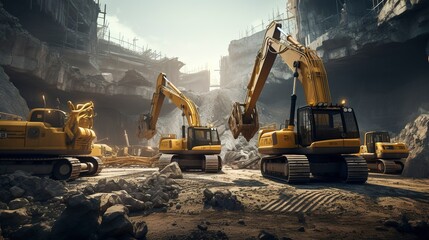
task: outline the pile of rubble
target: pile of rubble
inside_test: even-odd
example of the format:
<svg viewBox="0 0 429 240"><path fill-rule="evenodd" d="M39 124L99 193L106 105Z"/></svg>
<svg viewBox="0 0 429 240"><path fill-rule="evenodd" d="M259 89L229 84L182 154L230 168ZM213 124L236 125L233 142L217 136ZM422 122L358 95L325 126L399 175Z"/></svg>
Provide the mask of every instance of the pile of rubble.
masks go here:
<svg viewBox="0 0 429 240"><path fill-rule="evenodd" d="M181 177L180 167L173 165L162 173L156 172L143 180L111 180L101 179L96 184L83 186L73 186L67 183L52 180L48 178L39 178L20 171L7 175L0 176L0 227L3 237L13 239L104 239L108 237L134 239L144 239L148 230L145 222L140 219L131 219L129 215L135 213L150 213L154 211L167 211L171 199L177 198L181 189L172 177Z"/></svg>
<svg viewBox="0 0 429 240"><path fill-rule="evenodd" d="M203 190L204 197L203 202L204 200L205 207L212 207L213 209L220 210L243 210L244 206L242 205L241 201L238 200L236 196L232 194L229 190L226 189L222 190L218 190L214 192L208 189Z"/></svg>
<svg viewBox="0 0 429 240"><path fill-rule="evenodd" d="M225 153L224 157L223 157L225 164L231 166L232 168L239 169L245 168L258 169L260 168L260 161L261 157L257 150L256 143L256 139L252 138L250 142L247 142L244 137L240 137L236 140L231 142L226 146Z"/></svg>
<svg viewBox="0 0 429 240"><path fill-rule="evenodd" d="M410 151L409 157L407 159L403 173L404 176L410 177L425 178L429 177L429 114L422 114L413 121L407 124L403 130L402 130L397 138L398 141L406 143Z"/></svg>

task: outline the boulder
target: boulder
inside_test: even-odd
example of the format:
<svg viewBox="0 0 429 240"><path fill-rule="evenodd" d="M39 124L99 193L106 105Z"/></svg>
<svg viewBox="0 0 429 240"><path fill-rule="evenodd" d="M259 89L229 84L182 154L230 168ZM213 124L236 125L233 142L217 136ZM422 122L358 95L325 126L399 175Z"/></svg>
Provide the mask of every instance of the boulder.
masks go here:
<svg viewBox="0 0 429 240"><path fill-rule="evenodd" d="M181 170L177 162L173 162L169 164L164 168L160 171L160 174L163 174L167 176L168 178L179 179L183 178L183 175Z"/></svg>
<svg viewBox="0 0 429 240"><path fill-rule="evenodd" d="M134 228L128 217L128 209L123 205L117 204L107 209L102 218L102 221L100 227L100 238L103 239L107 237L113 237L117 238L121 236L134 234Z"/></svg>
<svg viewBox="0 0 429 240"><path fill-rule="evenodd" d="M25 192L25 190L19 187L15 186L14 186L9 189L9 190L11 194L14 198L18 198L22 196L23 196L23 195Z"/></svg>
<svg viewBox="0 0 429 240"><path fill-rule="evenodd" d="M71 196L66 199L66 209L62 213L58 219L54 224L52 228L52 232L51 239L93 239L97 234L99 226L99 216L100 212L99 201L94 198L89 198L81 194L77 194Z"/></svg>
<svg viewBox="0 0 429 240"><path fill-rule="evenodd" d="M120 199L122 203L122 204L126 205L129 210L133 212L134 211L140 211L145 209L145 207L144 202L134 198L124 190L119 190L121 191L116 191L112 192L112 194L116 194Z"/></svg>
<svg viewBox="0 0 429 240"><path fill-rule="evenodd" d="M236 196L232 194L229 190L225 189L221 190L218 190L214 193L207 189L205 189L203 193L204 195L203 201L204 201L206 207L210 206L217 210L243 210L244 208L242 204L237 198Z"/></svg>

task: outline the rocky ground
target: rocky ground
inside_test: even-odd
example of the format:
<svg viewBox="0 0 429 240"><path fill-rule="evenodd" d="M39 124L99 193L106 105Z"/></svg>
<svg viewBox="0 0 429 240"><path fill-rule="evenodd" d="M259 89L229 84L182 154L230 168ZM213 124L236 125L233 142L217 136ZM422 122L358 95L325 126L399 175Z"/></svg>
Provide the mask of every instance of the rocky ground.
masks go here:
<svg viewBox="0 0 429 240"><path fill-rule="evenodd" d="M199 172L186 172L182 175L173 165L170 170L160 174L156 168L107 168L97 177L79 179L68 183L56 182L49 179L33 177L19 172L11 175L0 176L1 193L0 214L1 231L5 239L41 239L215 239L359 239L427 239L429 232L428 224L429 216L429 179L414 179L391 175L371 174L367 183L363 185L351 185L342 183L313 181L305 185L290 185L262 178L258 170L242 169L237 171L226 166L220 174L207 174Z"/></svg>

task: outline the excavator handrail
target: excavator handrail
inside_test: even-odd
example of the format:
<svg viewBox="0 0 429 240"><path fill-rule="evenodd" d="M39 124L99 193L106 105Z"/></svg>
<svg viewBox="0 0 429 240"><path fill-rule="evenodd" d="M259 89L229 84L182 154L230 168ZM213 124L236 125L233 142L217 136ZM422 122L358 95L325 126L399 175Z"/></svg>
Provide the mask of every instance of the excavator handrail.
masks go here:
<svg viewBox="0 0 429 240"><path fill-rule="evenodd" d="M197 107L194 102L183 94L174 84L169 81L164 73L160 73L157 79L156 89L153 95L151 103L151 109L149 113L141 115L139 121L138 137L141 138L151 139L156 133L156 126L161 110L165 97L168 97L171 101L177 108L181 109L184 117L186 117L189 126L195 127L196 126L201 126L201 122L199 113Z"/></svg>

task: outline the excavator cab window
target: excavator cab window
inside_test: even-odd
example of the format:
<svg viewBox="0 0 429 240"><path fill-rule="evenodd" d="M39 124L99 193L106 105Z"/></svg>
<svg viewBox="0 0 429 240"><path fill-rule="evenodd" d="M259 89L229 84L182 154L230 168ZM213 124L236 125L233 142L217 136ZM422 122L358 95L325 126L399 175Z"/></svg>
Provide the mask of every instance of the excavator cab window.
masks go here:
<svg viewBox="0 0 429 240"><path fill-rule="evenodd" d="M189 127L188 130L188 149L191 149L196 146L211 145L219 145L220 141L218 135L217 130L213 128L212 129L208 128L195 128Z"/></svg>
<svg viewBox="0 0 429 240"><path fill-rule="evenodd" d="M48 127L61 128L64 126L66 119L66 114L62 111L57 110L53 109L45 109L41 110L37 110L33 111L30 118L30 122L43 122Z"/></svg>
<svg viewBox="0 0 429 240"><path fill-rule="evenodd" d="M307 107L298 109L298 137L300 145L304 146L308 146L315 141L319 141L335 139L354 138L359 138L359 132L353 110L352 109L344 111L340 108L329 108Z"/></svg>
<svg viewBox="0 0 429 240"><path fill-rule="evenodd" d="M369 153L374 153L375 151L375 143L378 142L390 142L390 137L388 132L372 132L374 133L370 133L366 134L366 141L367 149Z"/></svg>

